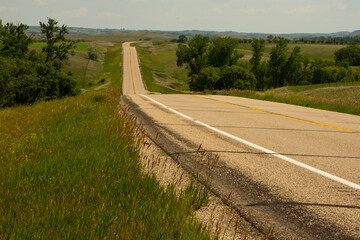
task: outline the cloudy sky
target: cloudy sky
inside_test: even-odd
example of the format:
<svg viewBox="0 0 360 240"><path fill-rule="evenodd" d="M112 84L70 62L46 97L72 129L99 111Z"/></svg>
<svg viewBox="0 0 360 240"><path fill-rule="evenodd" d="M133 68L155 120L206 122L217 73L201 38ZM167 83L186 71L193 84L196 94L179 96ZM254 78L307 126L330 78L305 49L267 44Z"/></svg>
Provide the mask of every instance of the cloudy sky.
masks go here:
<svg viewBox="0 0 360 240"><path fill-rule="evenodd" d="M47 16L56 19L61 24L73 27L140 29L159 30L190 30L194 29L201 30L250 32L277 33L287 33L316 32L327 33L339 31L352 31L360 29L360 0L0 0L0 18L3 22L24 23L28 25L39 25L39 21L46 21Z"/></svg>

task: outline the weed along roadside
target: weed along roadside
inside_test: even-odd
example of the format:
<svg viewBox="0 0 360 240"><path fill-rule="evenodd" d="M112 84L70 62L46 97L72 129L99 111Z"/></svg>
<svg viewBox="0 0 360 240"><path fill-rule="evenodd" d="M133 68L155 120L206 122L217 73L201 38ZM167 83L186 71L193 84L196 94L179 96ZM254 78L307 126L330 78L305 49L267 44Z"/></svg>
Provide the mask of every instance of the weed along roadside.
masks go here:
<svg viewBox="0 0 360 240"><path fill-rule="evenodd" d="M1 141L0 182L0 238L28 239L35 236L39 238L77 238L96 239L100 238L133 239L211 239L209 233L194 216L194 206L199 206L198 197L199 192L193 187L188 187L181 195L175 192L173 185L169 185L166 189L160 186L154 176L143 174L139 156L139 144L143 143L135 138L140 130L126 110L118 111L119 89L109 89L105 91L87 93L81 96L37 104L33 106L3 109L0 113L1 129L2 136Z"/></svg>

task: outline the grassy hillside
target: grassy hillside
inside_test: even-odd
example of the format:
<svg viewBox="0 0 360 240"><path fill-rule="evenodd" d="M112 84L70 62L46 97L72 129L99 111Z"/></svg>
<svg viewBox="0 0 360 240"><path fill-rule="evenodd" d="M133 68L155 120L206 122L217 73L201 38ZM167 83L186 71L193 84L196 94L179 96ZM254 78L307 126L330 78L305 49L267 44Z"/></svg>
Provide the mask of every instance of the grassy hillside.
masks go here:
<svg viewBox="0 0 360 240"><path fill-rule="evenodd" d="M214 91L211 93L216 94L245 97L291 104L327 110L358 115L360 115L360 82L355 82L353 83L347 83L341 84L337 83L337 86L334 84L329 87L329 84L321 84L304 86L286 87L265 91L267 92L244 91L240 90L224 90Z"/></svg>
<svg viewBox="0 0 360 240"><path fill-rule="evenodd" d="M89 47L89 43L87 42L79 42L75 44L75 51L82 51L87 52ZM33 42L30 46L30 48L37 49L41 49L46 46L46 42Z"/></svg>
<svg viewBox="0 0 360 240"><path fill-rule="evenodd" d="M172 187L163 189L154 178L143 174L139 162L139 153L136 138L136 125L123 110L119 115L118 103L121 89L110 89L106 91L94 91L80 96L26 106L0 110L0 195L0 239L69 239L120 239L210 239L208 235L194 218L192 212L194 204L199 204L193 190L177 196Z"/></svg>
<svg viewBox="0 0 360 240"><path fill-rule="evenodd" d="M141 68L144 80L149 90L149 91L165 93L175 93L176 91L170 89L185 90L189 90L187 82L187 71L185 68L181 68L177 67L176 62L176 57L175 53L177 48L177 44L166 43L156 44L154 46L152 42L143 42L145 43L136 44L140 60Z"/></svg>
<svg viewBox="0 0 360 240"><path fill-rule="evenodd" d="M103 71L103 64L105 59L105 53L113 44L106 42L77 42L75 49L75 56L69 56L69 60L64 64L64 70L73 72L77 78L79 87L83 89L87 89L95 87L102 83L99 81L103 78L107 79L106 75ZM90 46L95 47L98 52L98 60L94 61L90 60L88 56L88 50ZM35 42L30 45L30 49L35 49L39 51L47 44L44 42Z"/></svg>

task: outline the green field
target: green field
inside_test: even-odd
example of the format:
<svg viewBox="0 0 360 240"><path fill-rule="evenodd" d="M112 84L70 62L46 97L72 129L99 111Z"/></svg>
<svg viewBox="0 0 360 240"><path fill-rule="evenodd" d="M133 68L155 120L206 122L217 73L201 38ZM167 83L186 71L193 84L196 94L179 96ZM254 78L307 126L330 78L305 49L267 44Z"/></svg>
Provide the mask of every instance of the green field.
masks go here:
<svg viewBox="0 0 360 240"><path fill-rule="evenodd" d="M86 35L82 36L76 35L69 35L68 38L70 39L77 40L79 39L92 42L95 41L99 42L100 41L116 43L130 41L161 41L165 42L177 37L177 36L165 34L156 33L149 31L134 31L132 32L126 32L118 33L106 34Z"/></svg>
<svg viewBox="0 0 360 240"><path fill-rule="evenodd" d="M75 48L75 56L69 56L69 60L64 64L64 70L73 72L77 78L79 87L83 89L87 89L92 88L97 86L102 78L107 78L103 72L103 64L106 52L109 44L105 42L77 42ZM94 46L98 51L99 57L97 61L93 61L89 59L88 54L88 50L90 46ZM30 45L30 48L39 50L45 46L46 46L46 42L35 42Z"/></svg>
<svg viewBox="0 0 360 240"><path fill-rule="evenodd" d="M78 51L82 51L87 52L89 47L89 43L87 42L79 42L75 44L75 50ZM46 42L34 42L29 46L31 47L29 48L40 49L46 46Z"/></svg>
<svg viewBox="0 0 360 240"><path fill-rule="evenodd" d="M335 84L334 82L329 88L329 84L321 84L304 86L286 87L261 92L236 90L221 90L211 92L214 94L234 96L244 97L277 102L297 105L321 109L357 115L360 115L360 82L351 83Z"/></svg>
<svg viewBox="0 0 360 240"><path fill-rule="evenodd" d="M168 93L177 93L173 89L184 91L189 90L187 82L187 72L185 68L181 68L177 67L176 62L176 57L175 53L177 48L177 44L164 43L155 45L152 44L152 42L144 42L146 43L136 44L140 60L141 68L144 80L147 86L148 90L153 92Z"/></svg>

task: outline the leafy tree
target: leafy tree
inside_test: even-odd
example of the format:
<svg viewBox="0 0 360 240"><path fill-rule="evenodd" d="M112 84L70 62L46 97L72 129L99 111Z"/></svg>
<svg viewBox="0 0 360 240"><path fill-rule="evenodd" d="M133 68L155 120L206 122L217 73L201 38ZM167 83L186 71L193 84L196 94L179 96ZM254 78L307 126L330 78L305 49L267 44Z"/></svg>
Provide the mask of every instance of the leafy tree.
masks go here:
<svg viewBox="0 0 360 240"><path fill-rule="evenodd" d="M322 83L333 83L346 80L348 74L348 70L342 67L330 66L328 66L320 69L320 73L321 79L318 80Z"/></svg>
<svg viewBox="0 0 360 240"><path fill-rule="evenodd" d="M221 77L220 73L220 69L215 67L206 67L201 70L199 74L194 74L190 82L189 86L191 90L199 91L208 90L212 90L216 89L216 86Z"/></svg>
<svg viewBox="0 0 360 240"><path fill-rule="evenodd" d="M186 43L188 40L188 38L184 35L180 35L177 41L179 43Z"/></svg>
<svg viewBox="0 0 360 240"><path fill-rule="evenodd" d="M15 25L12 23L8 23L4 26L2 26L1 20L0 22L0 47L1 51L0 54L1 56L10 57L24 57L27 52L28 54L28 48L32 41L26 34L25 32L28 28L28 26L23 24Z"/></svg>
<svg viewBox="0 0 360 240"><path fill-rule="evenodd" d="M302 60L301 50L300 47L296 46L293 50L287 61L285 65L284 72L284 77L286 82L291 85L297 85L301 80Z"/></svg>
<svg viewBox="0 0 360 240"><path fill-rule="evenodd" d="M263 53L265 49L265 40L263 39L254 39L251 45L252 46L253 54L252 58L250 60L251 65L252 63L252 67L253 69L257 69L258 65L260 64Z"/></svg>
<svg viewBox="0 0 360 240"><path fill-rule="evenodd" d="M242 57L244 55L235 50L238 45L238 40L228 37L224 37L226 38L218 38L214 39L212 44L210 47L208 59L209 59L209 65L214 67L231 66L237 63L238 59Z"/></svg>
<svg viewBox="0 0 360 240"><path fill-rule="evenodd" d="M261 64L261 60L263 53L265 49L265 40L263 39L254 39L252 43L253 55L251 59L250 58L250 62L252 65L251 69L254 74L255 75L257 80L257 84L256 89L261 90L263 90L265 86L265 83L266 66L265 64Z"/></svg>
<svg viewBox="0 0 360 240"><path fill-rule="evenodd" d="M286 53L287 49L287 43L286 39L282 38L278 38L274 40L276 44L277 45L273 48L272 49L270 55L270 59L268 63L270 78L270 83L272 87L280 87L284 85L284 79L283 72L287 59Z"/></svg>
<svg viewBox="0 0 360 240"><path fill-rule="evenodd" d="M349 62L347 63L351 66L360 66L360 46L356 44L353 44L347 47L343 48L342 48L338 50L334 53L335 57L335 61L338 63L343 62Z"/></svg>
<svg viewBox="0 0 360 240"><path fill-rule="evenodd" d="M312 72L313 77L312 78L312 83L315 84L323 83L327 82L323 79L325 79L323 75L325 73L321 70L326 67L332 66L335 65L331 62L322 60L322 59L317 58L310 62L310 69Z"/></svg>
<svg viewBox="0 0 360 240"><path fill-rule="evenodd" d="M38 53L35 51L29 51L28 47L32 40L24 33L28 26L21 24L16 26L10 23L3 26L0 21L0 39L1 43L0 60L0 107L7 107L20 104L31 104L40 101L79 94L80 92L76 87L76 82L74 76L70 73L61 72L61 64L60 60L46 62L44 54Z"/></svg>
<svg viewBox="0 0 360 240"><path fill-rule="evenodd" d="M89 59L95 61L98 59L98 52L96 48L94 47L89 47L88 52Z"/></svg>
<svg viewBox="0 0 360 240"><path fill-rule="evenodd" d="M274 37L273 35L268 35L267 38L268 43L271 43L273 41Z"/></svg>
<svg viewBox="0 0 360 240"><path fill-rule="evenodd" d="M219 82L223 83L217 88L220 89L228 89L233 88L245 90L254 90L256 86L256 78L254 74L246 68L234 65L235 66L224 66L221 70L221 79Z"/></svg>
<svg viewBox="0 0 360 240"><path fill-rule="evenodd" d="M67 27L63 24L60 28L57 24L59 23L55 20L48 17L48 24L40 22L41 32L45 35L47 44L42 50L42 52L46 53L46 62L48 62L56 60L63 61L68 59L70 54L74 55L74 51L72 51L75 47L75 42L66 40L65 36L68 32Z"/></svg>
<svg viewBox="0 0 360 240"><path fill-rule="evenodd" d="M177 58L177 66L181 67L185 64L190 70L189 75L191 76L194 74L199 74L202 69L207 66L207 58L209 43L209 37L205 36L197 35L194 38L188 41L188 46L180 43L176 52Z"/></svg>

